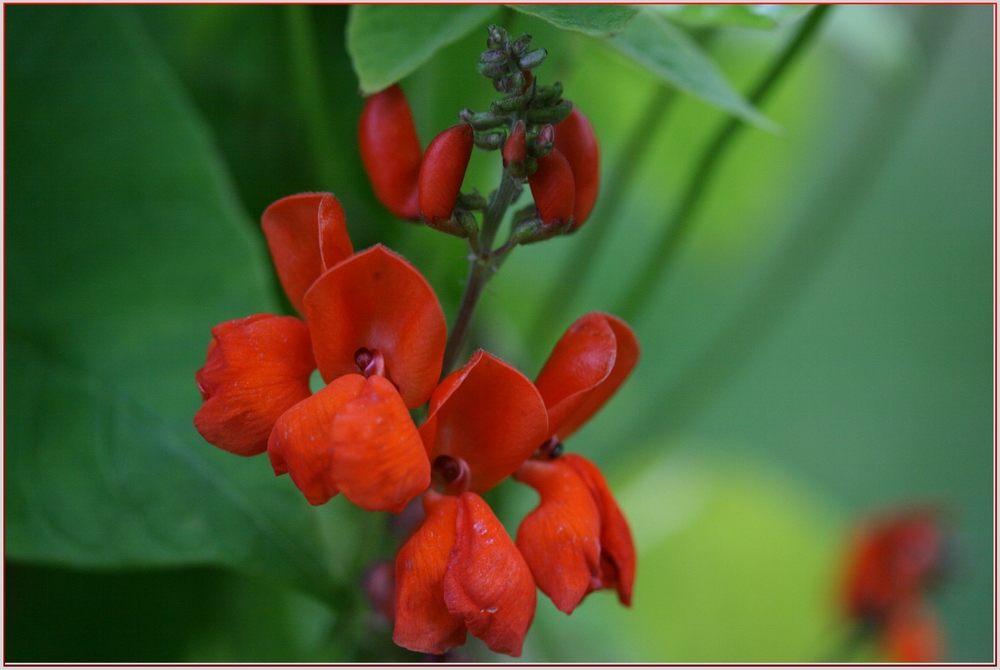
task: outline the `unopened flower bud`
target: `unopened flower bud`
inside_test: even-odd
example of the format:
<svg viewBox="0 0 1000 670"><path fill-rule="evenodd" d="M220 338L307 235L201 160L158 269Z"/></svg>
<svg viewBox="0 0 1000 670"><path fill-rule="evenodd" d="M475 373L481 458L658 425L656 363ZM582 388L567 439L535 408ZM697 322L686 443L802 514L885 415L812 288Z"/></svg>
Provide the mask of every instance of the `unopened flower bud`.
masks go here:
<svg viewBox="0 0 1000 670"><path fill-rule="evenodd" d="M506 61L488 62L481 61L477 64L477 68L480 74L489 78L495 78L503 76L508 70L508 65Z"/></svg>
<svg viewBox="0 0 1000 670"><path fill-rule="evenodd" d="M529 34L524 34L510 44L510 49L515 55L520 56L527 50L533 37Z"/></svg>
<svg viewBox="0 0 1000 670"><path fill-rule="evenodd" d="M520 92L526 82L524 75L520 72L515 72L504 77L500 80L503 91L510 92Z"/></svg>
<svg viewBox="0 0 1000 670"><path fill-rule="evenodd" d="M547 55L547 51L541 47L540 49L536 49L525 54L518 59L518 66L524 70L529 70L543 63Z"/></svg>
<svg viewBox="0 0 1000 670"><path fill-rule="evenodd" d="M548 155L537 159L537 169L528 179L533 198L540 218L546 226L555 226L565 223L572 217L575 200L575 187L573 173L567 160L557 149L553 149Z"/></svg>
<svg viewBox="0 0 1000 670"><path fill-rule="evenodd" d="M504 143L506 139L506 134L502 131L498 131L483 135L478 133L474 139L475 146L488 151L492 151L500 148Z"/></svg>
<svg viewBox="0 0 1000 670"><path fill-rule="evenodd" d="M377 198L394 215L403 219L418 220L420 215L417 191L417 183L422 157L420 145L410 109L404 93L398 85L394 85L369 97L361 114L358 133L362 161Z"/></svg>
<svg viewBox="0 0 1000 670"><path fill-rule="evenodd" d="M600 176L599 146L593 129L588 119L578 108L574 108L569 116L555 126L555 146L566 158L573 172L576 191L576 199L573 213L574 223L574 230L584 223L592 211L598 195Z"/></svg>
<svg viewBox="0 0 1000 670"><path fill-rule="evenodd" d="M474 140L474 132L471 125L463 123L447 129L434 138L426 151L419 173L419 196L420 210L424 218L432 222L451 219L470 158Z"/></svg>
<svg viewBox="0 0 1000 670"><path fill-rule="evenodd" d="M502 125L506 125L508 118L505 114L499 114L490 111L486 112L476 113L467 108L460 111L458 115L461 121L470 124L476 131L489 130Z"/></svg>
<svg viewBox="0 0 1000 670"><path fill-rule="evenodd" d="M490 25L487 27L488 35L487 44L488 48L492 50L501 49L505 47L509 41L509 36L503 28L495 25Z"/></svg>
<svg viewBox="0 0 1000 670"><path fill-rule="evenodd" d="M506 62L508 58L508 54L507 51L500 49L491 49L484 52L480 55L480 62Z"/></svg>
<svg viewBox="0 0 1000 670"><path fill-rule="evenodd" d="M567 100L560 100L559 102L547 107L530 109L527 113L527 121L530 123L557 123L568 117L574 107L571 102Z"/></svg>
<svg viewBox="0 0 1000 670"><path fill-rule="evenodd" d="M502 154L505 167L511 164L523 164L527 156L526 131L524 122L519 120L515 124L508 139L504 145Z"/></svg>
<svg viewBox="0 0 1000 670"><path fill-rule="evenodd" d="M536 105L541 106L548 106L560 100L563 92L563 86L558 82L551 85L540 87L536 90L535 99Z"/></svg>
<svg viewBox="0 0 1000 670"><path fill-rule="evenodd" d="M554 127L550 124L545 124L539 131L535 137L530 148L530 154L534 157L538 158L547 155L554 148L555 138L555 132Z"/></svg>

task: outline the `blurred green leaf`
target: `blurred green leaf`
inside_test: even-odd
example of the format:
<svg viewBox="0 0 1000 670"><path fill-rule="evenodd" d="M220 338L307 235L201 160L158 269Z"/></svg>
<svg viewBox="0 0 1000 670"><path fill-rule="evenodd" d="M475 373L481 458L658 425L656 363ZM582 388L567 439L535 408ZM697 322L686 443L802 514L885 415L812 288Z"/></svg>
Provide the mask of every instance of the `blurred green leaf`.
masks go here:
<svg viewBox="0 0 1000 670"><path fill-rule="evenodd" d="M678 453L645 465L627 487L618 487L618 498L632 525L639 556L630 638L643 647L639 660L669 659L673 662L804 662L824 660L839 641L836 594L840 534L832 514L818 499L788 479L752 463L705 459Z"/></svg>
<svg viewBox="0 0 1000 670"><path fill-rule="evenodd" d="M597 37L610 36L618 33L625 29L638 13L638 9L625 5L584 5L536 4L524 5L516 4L508 6L519 11L541 19L561 29L574 31Z"/></svg>
<svg viewBox="0 0 1000 670"><path fill-rule="evenodd" d="M764 29L773 29L797 20L811 9L814 5L776 4L677 4L649 6L650 8L676 21L689 25L703 27L744 27Z"/></svg>
<svg viewBox="0 0 1000 670"><path fill-rule="evenodd" d="M626 30L609 40L618 50L677 87L764 129L773 130L775 126L734 89L712 61L694 41L681 30L662 17L647 10L628 26Z"/></svg>
<svg viewBox="0 0 1000 670"><path fill-rule="evenodd" d="M381 90L404 78L430 59L439 48L457 41L485 22L497 12L495 5L358 5L352 8L347 27L347 49L358 77L362 94L367 95Z"/></svg>
<svg viewBox="0 0 1000 670"><path fill-rule="evenodd" d="M190 421L201 401L192 376L204 360L211 326L220 321L275 309L265 257L202 126L174 80L148 44L139 23L126 8L20 6L8 12L8 58L7 345L7 395L6 450L6 549L11 558L88 567L161 566L207 562L224 564L311 587L324 596L331 587L330 567L321 560L325 543L317 516L288 481L275 480L265 459L243 460L210 447L196 434Z"/></svg>

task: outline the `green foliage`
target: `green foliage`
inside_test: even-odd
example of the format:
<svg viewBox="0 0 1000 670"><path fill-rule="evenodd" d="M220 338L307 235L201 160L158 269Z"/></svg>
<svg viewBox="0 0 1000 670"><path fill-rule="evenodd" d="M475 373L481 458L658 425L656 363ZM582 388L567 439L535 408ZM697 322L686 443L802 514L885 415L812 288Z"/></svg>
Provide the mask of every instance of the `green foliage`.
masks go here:
<svg viewBox="0 0 1000 670"><path fill-rule="evenodd" d="M384 241L421 268L450 312L467 269L462 241L394 221L376 204L357 157L358 79L366 92L404 78L425 141L464 106L483 108L492 92L473 66L489 20L526 27L550 53L543 76L564 82L567 97L586 110L600 138L605 179L623 163L633 126L665 82L681 91L646 136L651 146L617 208L601 208L577 235L517 250L488 289L473 323L472 340L533 376L566 323L553 323L544 342L523 336L558 267L597 225L613 227L597 263L581 269L573 316L612 305L671 210L705 141L727 112L768 124L737 92L756 80L786 36L775 28L801 19L803 6L607 7L390 6L228 7L15 6L6 10L5 542L11 569L7 616L8 661L347 662L413 660L363 605L358 579L368 561L391 558L381 516L362 513L341 498L312 509L287 478L274 478L266 458L241 459L206 445L190 423L201 401L193 379L217 322L283 308L256 221L266 203L293 192L329 188L344 202L356 247ZM962 562L937 599L951 661L983 662L993 649L992 194L992 26L989 7L877 8L844 8L765 108L783 135L748 130L715 176L693 234L646 314L633 324L644 348L640 365L620 393L565 446L600 464L632 525L640 553L634 608L624 609L610 592L592 594L569 619L541 598L524 661L822 661L841 642L831 592L847 523L873 508L911 499L940 501L959 523ZM812 236L771 298L784 303L726 329L776 263L788 263L785 240L830 219L829 236ZM491 494L510 533L538 497L510 481ZM900 71L924 94L905 116L883 102ZM864 144L861 129L880 118L903 129L902 145ZM477 151L466 183L487 191L498 167ZM920 66L928 35L945 42L934 71ZM673 22L713 29L715 38L705 50ZM917 13L931 20L929 33L913 30ZM474 660L488 657L474 640L465 650ZM886 156L886 171L867 169Z"/></svg>
<svg viewBox="0 0 1000 670"><path fill-rule="evenodd" d="M484 24L498 9L493 5L358 5L353 7L347 29L347 48L358 76L361 92L366 95L379 91L399 81L425 63L439 49L460 39L474 29Z"/></svg>
<svg viewBox="0 0 1000 670"><path fill-rule="evenodd" d="M9 111L8 158L17 168L8 181L7 242L15 250L8 263L7 348L8 421L6 430L7 504L7 551L10 558L100 568L222 563L314 589L327 597L334 591L317 517L288 482L275 480L265 459L243 460L206 446L190 423L200 401L192 375L210 340L209 328L219 321L276 309L263 254L201 123L129 14L116 10L73 7L17 7L8 14L11 32L8 91L19 103Z"/></svg>
<svg viewBox="0 0 1000 670"><path fill-rule="evenodd" d="M547 5L543 4L521 5L508 5L508 6L541 19L559 28L597 37L607 37L618 33L625 29L638 13L638 9L625 5Z"/></svg>
<svg viewBox="0 0 1000 670"><path fill-rule="evenodd" d="M611 44L624 54L647 68L666 81L757 126L770 130L774 130L774 125L732 88L718 69L695 42L680 29L654 12L646 11L624 31L610 40Z"/></svg>
<svg viewBox="0 0 1000 670"><path fill-rule="evenodd" d="M652 8L673 20L688 25L702 27L742 27L762 29L773 29L795 21L811 9L813 5L774 4L678 4L676 5L658 5Z"/></svg>

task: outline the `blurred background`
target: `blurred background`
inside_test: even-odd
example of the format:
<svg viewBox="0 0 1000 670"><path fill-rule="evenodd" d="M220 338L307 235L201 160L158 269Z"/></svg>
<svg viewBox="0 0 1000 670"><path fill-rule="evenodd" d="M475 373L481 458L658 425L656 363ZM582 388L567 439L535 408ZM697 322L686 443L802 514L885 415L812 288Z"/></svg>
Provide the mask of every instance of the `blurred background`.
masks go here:
<svg viewBox="0 0 1000 670"><path fill-rule="evenodd" d="M801 662L878 660L877 646L841 650L849 626L838 608L841 566L853 528L871 515L906 504L936 504L955 531L954 560L931 600L943 627L948 662L995 660L994 224L994 6L833 6L817 35L760 106L777 130L748 126L734 139L647 302L640 307L623 298L666 227L705 147L728 113L670 84L612 43L499 7L464 37L445 44L403 80L424 144L466 107L484 110L495 92L475 70L488 19L533 36L551 54L536 76L565 84L565 95L589 115L601 143L604 186L592 220L575 235L516 250L481 300L471 340L534 376L563 329L588 310L627 313L644 349L637 371L618 394L567 446L600 464L631 524L640 556L633 608L625 610L608 591L594 594L568 619L543 596L521 660L573 662ZM360 165L355 130L362 103L346 37L351 6L6 6L5 662L328 662L421 660L391 644L391 630L368 609L358 585L364 567L391 554L371 538L387 520L352 509L342 498L315 510L261 459L239 459L203 443L190 422L201 401L193 380L216 322L283 308L257 222L266 205L293 192L330 190L343 202L355 249L381 242L406 255L435 287L450 321L467 272L463 242L391 218L376 202ZM791 12L757 26L701 21L663 11L701 45L736 91L749 91L809 14ZM510 533L536 500L527 488L507 482L491 498ZM465 183L488 193L498 181L495 155L476 154ZM467 660L501 660L470 637ZM595 260L579 262L588 236L601 234Z"/></svg>

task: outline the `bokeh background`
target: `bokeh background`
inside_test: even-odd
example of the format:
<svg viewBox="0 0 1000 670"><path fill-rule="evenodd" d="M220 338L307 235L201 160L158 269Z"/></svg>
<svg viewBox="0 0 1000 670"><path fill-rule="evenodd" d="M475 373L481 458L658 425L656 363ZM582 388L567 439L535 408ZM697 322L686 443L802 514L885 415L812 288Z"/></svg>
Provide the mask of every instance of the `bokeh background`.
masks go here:
<svg viewBox="0 0 1000 670"><path fill-rule="evenodd" d="M537 75L565 83L566 95L590 117L601 141L605 185L594 216L577 235L517 250L490 286L477 314L472 340L534 375L563 328L587 310L627 311L644 348L639 367L617 397L567 446L601 465L632 525L640 557L633 609L623 609L609 592L594 594L568 619L543 598L522 656L525 661L690 662L877 660L873 646L836 656L848 626L837 609L839 569L852 527L872 513L915 502L938 504L957 532L953 566L932 598L945 632L949 662L995 660L994 222L994 6L834 6L816 38L761 107L778 131L749 126L735 139L645 308L636 311L621 299L668 222L700 152L728 114L683 90L662 98L673 86L607 42L499 7L467 36L444 46L403 80L424 143L464 108L485 109L494 91L474 70L489 19L533 35L551 54ZM360 514L342 499L313 510L285 478L274 478L266 462L235 458L203 443L189 422L201 401L193 380L216 322L283 308L256 221L267 204L292 192L330 190L342 200L356 249L381 241L404 254L427 275L450 317L457 307L466 269L462 242L392 219L376 202L361 168L354 132L362 103L346 40L350 6L8 6L4 6L6 79L5 318L5 661L329 662L419 660L395 647L362 598L357 580L370 561L391 556L382 516ZM676 23L699 41L735 90L747 92L804 19L801 11L755 26ZM508 482L492 499L511 533L534 496ZM609 227L595 261L575 267L570 295L556 281L599 227ZM496 164L477 156L465 182L487 192L496 182ZM635 149L633 134L652 104L662 109ZM469 659L500 660L474 641L462 651Z"/></svg>

